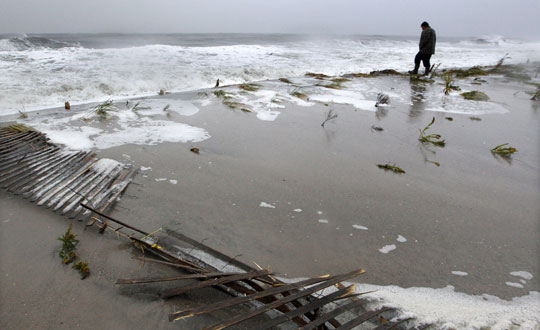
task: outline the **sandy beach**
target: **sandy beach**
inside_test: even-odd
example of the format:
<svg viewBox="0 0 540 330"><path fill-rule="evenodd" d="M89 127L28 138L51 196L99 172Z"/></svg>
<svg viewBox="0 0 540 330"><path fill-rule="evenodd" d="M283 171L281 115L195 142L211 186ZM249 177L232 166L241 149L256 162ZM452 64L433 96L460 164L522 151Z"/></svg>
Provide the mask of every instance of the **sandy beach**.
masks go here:
<svg viewBox="0 0 540 330"><path fill-rule="evenodd" d="M112 134L120 125L113 119L92 123L107 133L83 134L78 143L89 142L101 156L132 164L142 169L111 214L150 232L162 227L182 233L249 264L267 265L285 279L349 271L361 267L367 271L357 282L381 286L432 288L453 287L456 292L477 296L489 295L508 300L540 291L539 235L540 231L540 170L539 101L531 101L528 92L536 89L527 82L499 73L480 77L486 81L477 85L473 77L454 80L462 90L445 97L440 76L433 82L412 81L408 76L382 75L373 78L349 77L338 90L316 86L316 78L290 78L292 84L278 81L259 82L258 91L242 91L236 86L151 97L139 102L191 103L198 111L145 114L143 109L137 114L145 120L179 123L200 129L204 137L185 142L153 139L151 131L161 129L157 126L148 127L142 143L99 148L98 139L116 139ZM1 256L0 328L113 328L173 328L166 316L176 305L193 304L215 298L214 293L165 302L141 293L126 292L113 285L117 277L171 271L160 267L147 268L132 258L131 246L111 235L99 236L94 229L84 231L81 222L73 225L81 240L80 253L90 261L93 276L83 282L57 258L58 238L70 221L3 191L0 195ZM81 104L68 114L60 108L28 114L28 119L1 118L29 124L62 141L54 120L83 113L89 108ZM420 143L418 132L434 119L430 132L440 134L446 142L445 148ZM489 149L506 142L519 150L509 160L493 155ZM489 101L464 101L459 92L481 90L489 96ZM212 92L224 89L240 107L230 108ZM66 136L88 124L74 118L61 124L67 129ZM219 320L218 314L184 323L186 329ZM376 108L375 102L379 91L390 95L390 105ZM395 164L407 172L398 174L382 170L376 164ZM525 315L540 308L538 304L514 319L538 321L538 316ZM358 94L346 94L358 86L367 86L360 101ZM329 109L339 116L320 127ZM289 94L298 90L306 95L306 100L293 100ZM424 311L406 310L426 320ZM534 77L533 64L522 71ZM450 316L449 322L460 320L459 311ZM451 306L459 306L459 300L445 302ZM444 317L430 315L434 321L444 321ZM193 147L199 148L199 155L189 150ZM266 104L259 101L270 94ZM330 77L320 82L330 84ZM241 111L245 105L251 112Z"/></svg>

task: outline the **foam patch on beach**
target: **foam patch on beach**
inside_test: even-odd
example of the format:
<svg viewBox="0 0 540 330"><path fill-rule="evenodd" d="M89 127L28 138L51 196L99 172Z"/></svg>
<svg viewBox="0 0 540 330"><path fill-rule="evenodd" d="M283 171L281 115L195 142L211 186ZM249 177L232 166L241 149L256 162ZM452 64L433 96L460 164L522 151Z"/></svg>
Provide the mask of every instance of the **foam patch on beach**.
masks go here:
<svg viewBox="0 0 540 330"><path fill-rule="evenodd" d="M164 100L144 100L139 103L139 110L133 110L134 103L124 106L120 105L116 108L108 112L105 118L100 118L92 109L70 115L65 113L59 114L47 114L32 116L28 124L47 134L52 142L63 144L72 149L88 149L92 148L105 149L127 144L148 145L154 145L165 142L199 142L209 138L209 133L204 129L177 122L169 118L167 111L171 111L187 116L195 114L198 110L194 105L188 102L179 100ZM171 105L166 112L162 110L167 104Z"/></svg>
<svg viewBox="0 0 540 330"><path fill-rule="evenodd" d="M430 102L424 110L429 111L451 113L469 115L501 114L507 113L509 111L502 105L494 102L486 101L481 101L465 100L460 94L454 94L449 96L429 97Z"/></svg>

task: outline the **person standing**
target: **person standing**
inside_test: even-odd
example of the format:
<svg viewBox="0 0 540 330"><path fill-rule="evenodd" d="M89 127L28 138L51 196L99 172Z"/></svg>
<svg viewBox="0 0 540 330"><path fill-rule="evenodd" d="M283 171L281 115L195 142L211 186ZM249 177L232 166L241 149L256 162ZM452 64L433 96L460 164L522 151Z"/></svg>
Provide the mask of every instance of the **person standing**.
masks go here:
<svg viewBox="0 0 540 330"><path fill-rule="evenodd" d="M421 27L422 31L419 44L419 51L415 57L414 61L415 65L414 70L409 71L410 74L418 74L418 70L420 66L420 62L422 62L425 68L425 76L430 72L430 58L435 52L436 37L436 33L434 29L432 29L428 23L424 21L421 23Z"/></svg>

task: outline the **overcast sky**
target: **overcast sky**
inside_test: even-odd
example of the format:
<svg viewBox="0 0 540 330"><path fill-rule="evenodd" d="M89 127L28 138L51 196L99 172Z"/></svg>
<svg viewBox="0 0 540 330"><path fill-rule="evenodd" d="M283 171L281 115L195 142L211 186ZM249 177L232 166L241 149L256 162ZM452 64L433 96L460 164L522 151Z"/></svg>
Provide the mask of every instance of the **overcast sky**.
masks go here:
<svg viewBox="0 0 540 330"><path fill-rule="evenodd" d="M419 33L419 24L426 19L437 31L439 36L465 36L498 35L540 39L540 0L321 0L83 0L0 0L0 33L51 33L58 32L73 33L88 32L95 33L108 32L179 33L208 32L303 33L405 35L415 35Z"/></svg>

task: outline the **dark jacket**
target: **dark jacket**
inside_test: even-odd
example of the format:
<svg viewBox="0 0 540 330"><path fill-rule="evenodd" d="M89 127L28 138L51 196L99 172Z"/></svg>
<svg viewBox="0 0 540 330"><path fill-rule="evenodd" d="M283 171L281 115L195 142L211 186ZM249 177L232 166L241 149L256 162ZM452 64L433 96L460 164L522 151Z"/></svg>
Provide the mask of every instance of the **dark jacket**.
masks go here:
<svg viewBox="0 0 540 330"><path fill-rule="evenodd" d="M436 36L435 30L429 27L428 28L422 31L419 46L420 53L425 54L434 54L435 52Z"/></svg>

